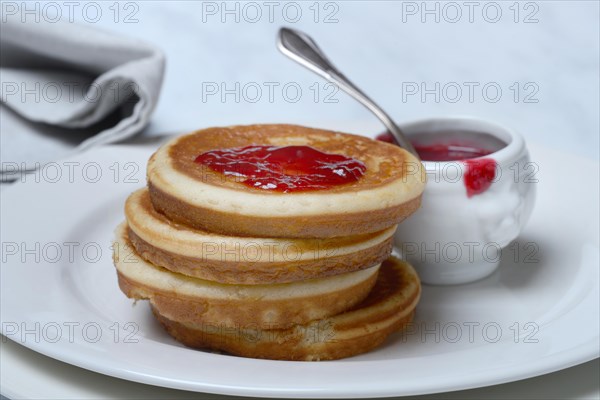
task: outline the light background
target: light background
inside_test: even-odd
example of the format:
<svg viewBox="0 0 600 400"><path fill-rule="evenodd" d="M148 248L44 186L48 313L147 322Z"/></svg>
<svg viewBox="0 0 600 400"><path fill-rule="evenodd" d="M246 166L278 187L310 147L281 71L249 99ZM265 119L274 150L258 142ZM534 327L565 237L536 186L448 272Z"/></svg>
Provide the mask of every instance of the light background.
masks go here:
<svg viewBox="0 0 600 400"><path fill-rule="evenodd" d="M296 2L297 7L275 2L272 22L265 2L257 2L262 15L255 23L257 7L237 2L239 12L228 14L225 10L235 10L236 3L137 1L137 9L123 7L115 24L113 11L103 6L103 15L95 25L149 41L163 49L167 57L167 67L163 90L149 133L159 133L194 129L207 126L268 122L285 122L334 128L341 120L346 124L356 121L357 131L369 134L382 130L381 125L361 106L342 92L332 95L336 103L325 102L325 95L333 93L320 78L280 54L275 47L276 31L283 25L303 30L312 36L340 69L399 122L442 115L471 115L496 121L521 132L526 138L589 157L599 158L599 7L596 1L581 2L561 1L513 2L476 2L470 23L469 8L457 1L458 7L442 2L360 1L338 2ZM440 86L438 102L433 93L421 98L422 88L434 89L437 81ZM233 94L222 95L224 89L234 89L238 83L239 103ZM272 103L268 91L269 82L276 85ZM125 23L126 15L133 12L137 23ZM497 8L503 12L498 22L492 23ZM301 87L302 93L296 103L294 87ZM502 93L495 103L495 87L501 87ZM262 95L254 102L257 86L262 87ZM297 23L287 22L294 20L298 8L302 14ZM209 94L214 84L220 88L218 94ZM319 100L315 102L315 82L319 88ZM469 100L469 85L477 85ZM452 23L456 18L456 9L462 12L458 22ZM457 102L456 85L463 90ZM519 9L518 22L515 22L515 8ZM408 92L417 85L418 94ZM482 88L489 84L486 98ZM286 99L283 87L289 83ZM315 23L315 7L320 11ZM520 93L515 97L516 82ZM424 13L437 8L438 13Z"/></svg>

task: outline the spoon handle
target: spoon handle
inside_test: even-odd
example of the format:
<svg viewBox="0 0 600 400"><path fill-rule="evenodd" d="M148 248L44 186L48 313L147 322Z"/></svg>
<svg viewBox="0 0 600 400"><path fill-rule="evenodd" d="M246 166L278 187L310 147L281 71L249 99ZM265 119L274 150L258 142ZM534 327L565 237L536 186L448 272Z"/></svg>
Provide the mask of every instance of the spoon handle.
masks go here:
<svg viewBox="0 0 600 400"><path fill-rule="evenodd" d="M300 31L287 28L281 28L278 37L278 48L283 54L328 80L336 84L343 90L362 104L379 118L387 128L399 145L414 155L418 158L417 152L398 126L394 122L385 111L376 104L337 69L328 59L311 37Z"/></svg>

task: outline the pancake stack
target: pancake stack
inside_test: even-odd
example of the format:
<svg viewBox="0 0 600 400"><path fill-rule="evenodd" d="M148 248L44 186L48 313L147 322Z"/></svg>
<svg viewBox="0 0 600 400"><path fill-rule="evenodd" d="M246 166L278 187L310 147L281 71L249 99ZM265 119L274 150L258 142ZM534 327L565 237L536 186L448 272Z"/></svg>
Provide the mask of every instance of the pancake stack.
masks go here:
<svg viewBox="0 0 600 400"><path fill-rule="evenodd" d="M411 266L390 256L395 227L418 208L425 182L425 173L419 161L399 147L358 136L291 125L252 125L206 129L176 138L162 146L149 160L147 169L148 187L132 193L125 203L126 221L117 228L114 258L120 288L129 298L149 300L155 317L175 339L190 347L222 351L235 355L258 358L294 360L321 360L342 358L365 352L381 344L388 335L411 321L420 293L419 280ZM219 149L244 149L250 146L271 146L277 148L288 146L308 146L326 154L341 155L364 164L362 175L352 182L327 186L318 190L281 191L269 190L269 186L253 187L243 183L246 175L219 172L197 162L198 156ZM283 171L297 181L298 172Z"/></svg>

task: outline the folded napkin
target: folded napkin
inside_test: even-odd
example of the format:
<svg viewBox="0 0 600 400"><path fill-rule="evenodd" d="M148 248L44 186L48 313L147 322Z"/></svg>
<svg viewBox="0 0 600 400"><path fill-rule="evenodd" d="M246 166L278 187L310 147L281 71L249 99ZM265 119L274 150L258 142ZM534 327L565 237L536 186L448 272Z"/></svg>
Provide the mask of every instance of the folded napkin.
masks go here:
<svg viewBox="0 0 600 400"><path fill-rule="evenodd" d="M92 146L118 141L138 133L146 126L158 100L163 78L165 58L160 50L141 41L124 37L86 26L67 22L26 24L9 18L1 23L0 48L0 152L2 180L10 179L15 170L31 170L72 152L86 149Z"/></svg>

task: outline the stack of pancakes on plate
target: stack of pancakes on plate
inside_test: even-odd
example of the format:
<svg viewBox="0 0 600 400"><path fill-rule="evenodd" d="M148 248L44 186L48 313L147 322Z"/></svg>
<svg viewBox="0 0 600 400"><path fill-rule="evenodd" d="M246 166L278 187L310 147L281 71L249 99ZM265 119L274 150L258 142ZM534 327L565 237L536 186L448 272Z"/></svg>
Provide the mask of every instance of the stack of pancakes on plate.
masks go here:
<svg viewBox="0 0 600 400"><path fill-rule="evenodd" d="M413 269L404 262L390 256L395 226L418 208L425 181L425 173L419 161L401 148L359 136L289 125L253 125L205 129L175 139L162 146L149 160L147 172L148 187L132 193L125 203L126 221L117 228L114 256L120 289L131 299L148 299L157 319L175 339L191 347L218 350L241 356L272 359L311 360L337 359L365 352L381 344L388 335L411 321L420 293L420 283ZM194 162L199 155L218 149L236 149L257 146L308 146L328 154L340 154L363 163L366 168L363 175L355 181L318 190L283 192L250 187L242 183L239 176L228 176Z"/></svg>

